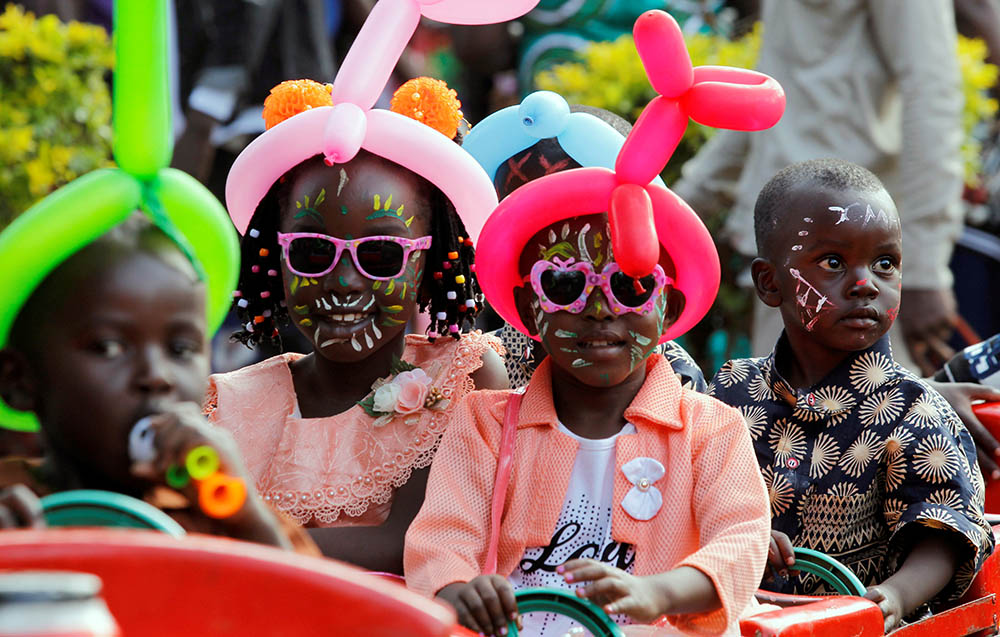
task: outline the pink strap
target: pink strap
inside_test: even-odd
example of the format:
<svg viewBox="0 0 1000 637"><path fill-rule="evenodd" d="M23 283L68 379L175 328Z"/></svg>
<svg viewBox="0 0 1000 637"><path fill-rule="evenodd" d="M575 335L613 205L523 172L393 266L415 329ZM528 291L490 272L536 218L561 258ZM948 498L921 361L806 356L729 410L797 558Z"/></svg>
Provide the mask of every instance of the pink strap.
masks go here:
<svg viewBox="0 0 1000 637"><path fill-rule="evenodd" d="M506 493L512 470L513 454L519 409L522 397L522 393L513 393L508 401L505 411L491 510L491 532L485 566L484 574L495 574L497 570L498 543Z"/></svg>

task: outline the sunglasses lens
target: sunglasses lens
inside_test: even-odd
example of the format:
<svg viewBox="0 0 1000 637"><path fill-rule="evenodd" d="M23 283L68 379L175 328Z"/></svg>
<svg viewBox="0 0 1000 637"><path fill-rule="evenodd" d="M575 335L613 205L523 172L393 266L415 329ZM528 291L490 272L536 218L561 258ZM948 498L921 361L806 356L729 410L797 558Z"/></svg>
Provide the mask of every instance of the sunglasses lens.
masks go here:
<svg viewBox="0 0 1000 637"><path fill-rule="evenodd" d="M654 275L647 275L639 280L642 291L635 284L636 280L619 271L614 273L611 278L611 289L618 302L626 307L635 308L644 304L651 297L656 285Z"/></svg>
<svg viewBox="0 0 1000 637"><path fill-rule="evenodd" d="M372 240L370 241L363 241L357 245L356 252L359 266L366 274L372 277L394 277L400 274L404 266L404 248L397 243L385 240Z"/></svg>
<svg viewBox="0 0 1000 637"><path fill-rule="evenodd" d="M291 241L288 248L288 259L290 267L295 271L307 275L319 275L330 268L336 255L336 246L332 242L319 238L311 237L307 238L296 238Z"/></svg>
<svg viewBox="0 0 1000 637"><path fill-rule="evenodd" d="M542 289L549 301L557 305L569 305L578 299L584 291L586 284L586 276L584 272L573 270L559 270L551 269L543 272L540 278Z"/></svg>

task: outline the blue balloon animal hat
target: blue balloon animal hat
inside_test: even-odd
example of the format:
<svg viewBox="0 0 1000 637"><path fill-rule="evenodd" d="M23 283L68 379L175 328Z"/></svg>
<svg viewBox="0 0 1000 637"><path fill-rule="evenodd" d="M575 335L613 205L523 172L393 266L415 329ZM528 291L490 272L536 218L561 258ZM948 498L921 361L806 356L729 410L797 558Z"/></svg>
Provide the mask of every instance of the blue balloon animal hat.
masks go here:
<svg viewBox="0 0 1000 637"><path fill-rule="evenodd" d="M463 140L463 148L475 158L493 182L500 166L511 157L544 139L555 138L563 150L582 167L600 167L613 169L626 137L605 121L588 113L570 111L570 106L562 96L550 91L537 91L525 97L520 105L507 107L489 116L473 127ZM663 186L662 180L657 176L653 182Z"/></svg>

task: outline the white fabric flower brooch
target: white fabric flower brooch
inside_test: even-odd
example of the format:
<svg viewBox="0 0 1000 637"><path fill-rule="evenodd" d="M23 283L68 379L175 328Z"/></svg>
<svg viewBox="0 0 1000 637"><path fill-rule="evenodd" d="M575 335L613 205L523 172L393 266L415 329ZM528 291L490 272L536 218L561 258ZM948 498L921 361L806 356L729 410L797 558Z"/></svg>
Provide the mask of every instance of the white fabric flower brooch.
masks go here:
<svg viewBox="0 0 1000 637"><path fill-rule="evenodd" d="M665 467L658 461L649 457L636 457L622 466L622 471L628 481L634 485L623 498L621 505L628 514L635 519L642 521L648 520L655 516L662 506L662 494L653 484L665 475Z"/></svg>

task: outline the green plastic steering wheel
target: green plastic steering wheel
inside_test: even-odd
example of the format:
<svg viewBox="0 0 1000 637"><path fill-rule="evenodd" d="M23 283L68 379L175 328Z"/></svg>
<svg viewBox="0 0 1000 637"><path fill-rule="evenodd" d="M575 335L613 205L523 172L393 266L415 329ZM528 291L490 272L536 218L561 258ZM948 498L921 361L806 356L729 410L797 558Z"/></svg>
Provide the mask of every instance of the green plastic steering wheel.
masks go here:
<svg viewBox="0 0 1000 637"><path fill-rule="evenodd" d="M523 614L540 611L556 613L575 620L595 637L622 637L623 633L620 629L600 607L589 601L581 599L570 591L544 588L532 588L518 591L514 594L518 604L518 613ZM509 637L518 637L518 629L513 621L508 626Z"/></svg>
<svg viewBox="0 0 1000 637"><path fill-rule="evenodd" d="M187 533L178 523L161 510L141 500L119 493L97 490L72 490L45 496L40 500L47 525L52 527L85 526L134 528L160 531L177 538L183 537Z"/></svg>
<svg viewBox="0 0 1000 637"><path fill-rule="evenodd" d="M809 549L796 547L794 551L795 562L790 568L815 575L833 587L835 591L842 595L864 596L867 589L864 585L850 569L839 561L820 552Z"/></svg>

